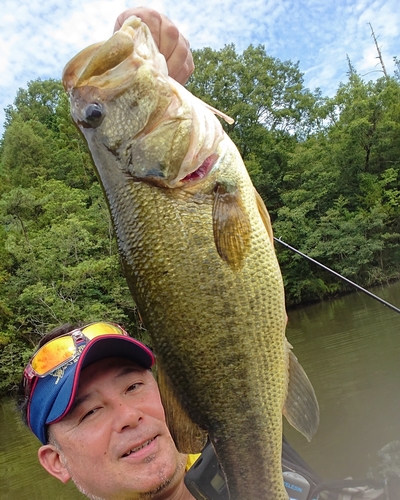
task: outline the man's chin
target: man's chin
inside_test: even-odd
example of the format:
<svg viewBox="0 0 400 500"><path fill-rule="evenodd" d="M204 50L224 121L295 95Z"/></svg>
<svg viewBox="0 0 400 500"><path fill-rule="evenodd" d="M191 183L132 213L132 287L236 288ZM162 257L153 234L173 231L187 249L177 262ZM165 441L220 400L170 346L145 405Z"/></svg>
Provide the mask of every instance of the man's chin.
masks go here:
<svg viewBox="0 0 400 500"><path fill-rule="evenodd" d="M185 473L187 461L187 455L180 454L178 463L176 468L171 477L165 479L154 489L148 492L143 494L140 498L144 500L149 498L154 499L167 490L170 489L178 488L181 482L183 483L183 477Z"/></svg>
<svg viewBox="0 0 400 500"><path fill-rule="evenodd" d="M169 489L179 488L180 483L183 479L185 472L187 460L187 455L179 454L179 460L175 469L169 477L163 477L163 474L161 470L157 472L157 478L153 481L157 484L153 487L149 485L148 491L143 492L140 494L136 491L131 493L127 492L126 495L122 493L119 495L113 496L108 494L104 497L92 494L73 477L71 479L78 490L90 500L132 500L132 493L135 500L141 500L156 499ZM153 460L149 460L150 463Z"/></svg>

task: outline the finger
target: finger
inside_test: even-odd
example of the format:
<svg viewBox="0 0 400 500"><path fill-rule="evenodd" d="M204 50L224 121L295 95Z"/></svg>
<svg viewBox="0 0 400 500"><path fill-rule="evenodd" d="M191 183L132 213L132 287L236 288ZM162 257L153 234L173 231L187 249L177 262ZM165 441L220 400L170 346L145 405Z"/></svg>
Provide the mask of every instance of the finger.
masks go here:
<svg viewBox="0 0 400 500"><path fill-rule="evenodd" d="M194 70L194 64L188 41L181 35L179 43L176 46L173 52L167 60L169 75L180 83L184 85Z"/></svg>
<svg viewBox="0 0 400 500"><path fill-rule="evenodd" d="M176 73L174 77L170 76L173 78L182 85L185 85L194 70L194 65L190 65L186 64L181 67L181 68L177 74Z"/></svg>
<svg viewBox="0 0 400 500"><path fill-rule="evenodd" d="M183 37L180 34L178 29L169 19L162 15L161 16L160 36L159 43L159 49L166 59L168 61L173 54L176 49L182 42Z"/></svg>

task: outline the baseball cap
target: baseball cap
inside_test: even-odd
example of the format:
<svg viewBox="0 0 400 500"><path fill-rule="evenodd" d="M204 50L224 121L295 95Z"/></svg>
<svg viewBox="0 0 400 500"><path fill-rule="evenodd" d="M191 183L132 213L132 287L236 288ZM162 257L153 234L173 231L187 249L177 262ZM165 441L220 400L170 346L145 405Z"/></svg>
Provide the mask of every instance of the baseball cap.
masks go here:
<svg viewBox="0 0 400 500"><path fill-rule="evenodd" d="M76 332L83 333L83 339L75 342L76 352L60 366L42 376L33 375L28 397L27 414L28 426L43 444L47 443L47 426L61 420L70 410L75 399L82 370L91 364L108 357L119 357L128 359L149 370L155 364L155 357L152 351L146 345L131 337L119 325L109 324L121 329L124 334L108 333L104 325L110 325L106 323L96 323L89 326L92 328L101 324L100 335L85 341L85 326L66 335L72 335ZM32 357L31 364L40 349Z"/></svg>

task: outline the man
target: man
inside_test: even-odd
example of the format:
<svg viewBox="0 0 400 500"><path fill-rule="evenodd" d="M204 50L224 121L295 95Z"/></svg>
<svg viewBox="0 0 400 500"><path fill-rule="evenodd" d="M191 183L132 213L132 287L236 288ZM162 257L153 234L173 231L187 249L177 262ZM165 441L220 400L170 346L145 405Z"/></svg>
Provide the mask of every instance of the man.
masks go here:
<svg viewBox="0 0 400 500"><path fill-rule="evenodd" d="M25 422L42 443L38 453L40 463L50 474L65 483L71 479L83 494L92 499L123 500L133 499L194 500L182 481L186 471L197 457L178 453L167 426L157 384L150 370L155 361L152 351L143 344L129 336L120 325L102 322L72 329L67 325L54 330L42 339L39 347L25 369L20 393L22 402L21 409Z"/></svg>

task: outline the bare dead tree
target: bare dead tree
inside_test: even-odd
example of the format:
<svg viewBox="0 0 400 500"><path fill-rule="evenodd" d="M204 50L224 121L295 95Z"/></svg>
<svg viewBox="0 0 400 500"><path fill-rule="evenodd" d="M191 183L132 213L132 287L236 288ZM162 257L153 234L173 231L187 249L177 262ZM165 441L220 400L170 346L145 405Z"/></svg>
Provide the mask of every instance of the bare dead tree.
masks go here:
<svg viewBox="0 0 400 500"><path fill-rule="evenodd" d="M346 54L347 61L349 69L349 75L355 75L357 73L352 63L348 54Z"/></svg>
<svg viewBox="0 0 400 500"><path fill-rule="evenodd" d="M370 23L368 23L371 29L372 36L374 40L375 45L378 53L378 57L377 58L379 59L382 69L383 72L386 78L388 78L388 76L383 60L380 48L378 44L377 39L373 30L372 24Z"/></svg>

